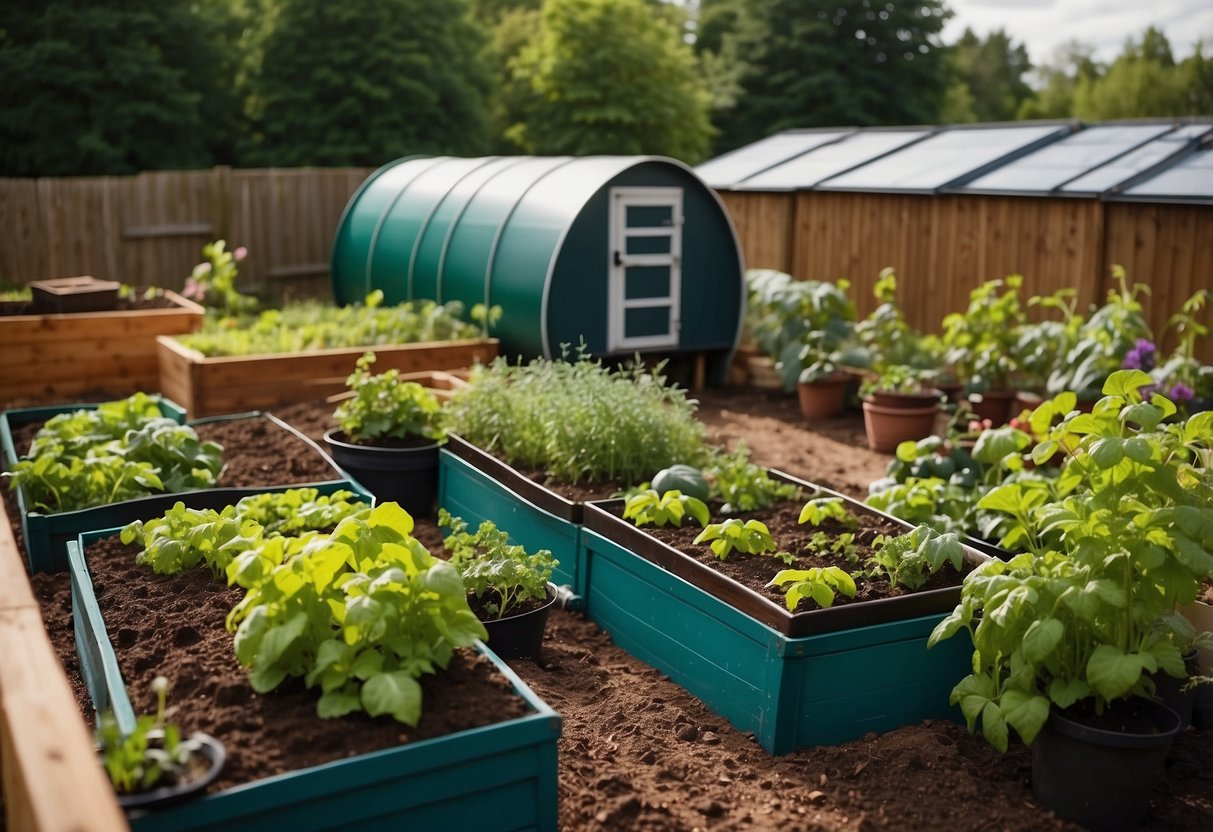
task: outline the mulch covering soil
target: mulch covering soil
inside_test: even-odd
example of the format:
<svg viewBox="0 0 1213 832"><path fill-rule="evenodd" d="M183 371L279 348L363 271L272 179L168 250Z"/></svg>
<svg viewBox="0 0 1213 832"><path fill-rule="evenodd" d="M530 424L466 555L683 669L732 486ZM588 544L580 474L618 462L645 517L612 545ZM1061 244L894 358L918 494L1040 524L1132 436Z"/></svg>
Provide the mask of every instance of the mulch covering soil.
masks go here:
<svg viewBox="0 0 1213 832"><path fill-rule="evenodd" d="M568 830L651 830L677 832L696 830L1077 830L1034 805L1030 785L1030 750L1018 744L1002 755L955 723L937 720L835 746L809 749L776 758L764 752L749 734L739 732L654 669L628 656L592 623L577 614L556 609L550 619L540 661L514 660L511 666L564 718L559 767L561 828ZM862 499L868 482L883 475L889 457L866 450L861 417L854 413L805 427L793 398L741 387L702 393L700 414L714 442L731 444L744 437L756 460ZM1209 730L1188 729L1177 738L1144 828L1151 830L1203 830L1213 828L1213 747ZM46 592L53 576L33 581L48 618L51 637L66 665L75 663L65 596ZM321 401L276 408L277 415L318 441L331 422L332 405Z"/></svg>

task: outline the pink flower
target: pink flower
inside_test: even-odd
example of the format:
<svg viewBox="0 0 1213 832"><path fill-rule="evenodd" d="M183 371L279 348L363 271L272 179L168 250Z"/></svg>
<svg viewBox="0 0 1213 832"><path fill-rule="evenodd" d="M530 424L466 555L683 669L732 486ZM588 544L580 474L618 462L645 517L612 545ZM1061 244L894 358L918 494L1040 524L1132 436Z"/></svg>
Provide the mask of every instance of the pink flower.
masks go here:
<svg viewBox="0 0 1213 832"><path fill-rule="evenodd" d="M192 277L186 279L182 294L186 298L201 300L204 295L204 287Z"/></svg>
<svg viewBox="0 0 1213 832"><path fill-rule="evenodd" d="M233 253L234 260L238 262L243 260L247 257L248 251L246 247L240 246L235 249Z"/></svg>

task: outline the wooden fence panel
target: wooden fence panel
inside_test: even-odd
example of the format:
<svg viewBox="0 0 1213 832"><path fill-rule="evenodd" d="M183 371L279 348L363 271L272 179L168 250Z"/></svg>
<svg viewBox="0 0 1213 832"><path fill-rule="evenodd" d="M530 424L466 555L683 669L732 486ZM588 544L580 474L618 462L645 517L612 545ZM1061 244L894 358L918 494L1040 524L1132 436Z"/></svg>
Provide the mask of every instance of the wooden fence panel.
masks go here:
<svg viewBox="0 0 1213 832"><path fill-rule="evenodd" d="M112 178L108 180L117 225L110 228L109 236L119 239L116 267L124 282L158 286L180 290L192 269L201 259L201 249L209 241L223 237L219 178L215 171L144 172L134 177Z"/></svg>
<svg viewBox="0 0 1213 832"><path fill-rule="evenodd" d="M790 272L793 265L791 261L792 222L796 197L795 193L718 192L737 230L747 268L770 268Z"/></svg>
<svg viewBox="0 0 1213 832"><path fill-rule="evenodd" d="M0 179L0 229L4 229L0 237L0 281L20 283L48 275L47 248L43 243L46 237L45 215L38 208L38 181L33 179Z"/></svg>

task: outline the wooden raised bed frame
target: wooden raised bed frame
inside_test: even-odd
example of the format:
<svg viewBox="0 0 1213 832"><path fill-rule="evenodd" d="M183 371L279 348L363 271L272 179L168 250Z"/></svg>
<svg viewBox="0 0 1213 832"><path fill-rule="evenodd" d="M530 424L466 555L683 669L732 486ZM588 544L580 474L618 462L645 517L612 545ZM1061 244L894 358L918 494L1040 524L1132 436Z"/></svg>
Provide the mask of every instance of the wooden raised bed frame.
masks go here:
<svg viewBox="0 0 1213 832"><path fill-rule="evenodd" d="M373 369L378 372L393 368L407 374L428 370L453 370L491 361L498 353L499 342L495 339L473 339L332 349L296 353L247 356L204 357L200 352L184 347L175 337L157 337L159 356L159 391L185 408L191 418L269 408L292 401L303 401L326 397L344 390L347 377L354 370L356 361L367 351L373 351L377 359Z"/></svg>
<svg viewBox="0 0 1213 832"><path fill-rule="evenodd" d="M50 401L67 400L87 393L122 395L138 390L155 390L160 375L156 337L190 333L202 326L205 310L199 305L169 290L163 296L174 304L172 308L62 314L0 316L0 402L20 397Z"/></svg>

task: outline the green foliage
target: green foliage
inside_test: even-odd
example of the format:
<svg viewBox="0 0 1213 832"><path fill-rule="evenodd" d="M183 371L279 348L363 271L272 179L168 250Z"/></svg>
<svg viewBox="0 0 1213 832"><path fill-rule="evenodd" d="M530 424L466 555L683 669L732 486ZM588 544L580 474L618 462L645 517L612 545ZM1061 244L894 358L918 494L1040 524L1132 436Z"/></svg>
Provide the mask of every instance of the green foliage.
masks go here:
<svg viewBox="0 0 1213 832"><path fill-rule="evenodd" d="M195 738L182 739L179 727L165 722L165 709L169 682L164 676L157 676L151 684L158 697L157 715L145 715L139 718L131 734L123 735L112 712L101 715L95 737L100 747L104 767L116 792L122 796L180 783L188 773L188 766L201 747L201 742Z"/></svg>
<svg viewBox="0 0 1213 832"><path fill-rule="evenodd" d="M664 493L671 490L677 490L701 501L709 499L710 493L710 486L701 470L692 466L677 464L660 470L654 477L651 484L652 488L660 493Z"/></svg>
<svg viewBox="0 0 1213 832"><path fill-rule="evenodd" d="M203 255L205 260L194 268L183 292L185 296L199 299L208 306L221 309L224 315L231 316L253 312L257 306L257 299L241 294L235 287L238 270L237 263L245 258L247 251L243 246L231 252L227 251L225 240L218 240L203 247Z"/></svg>
<svg viewBox="0 0 1213 832"><path fill-rule="evenodd" d="M909 326L897 303L897 278L892 268L885 268L880 272L873 291L878 305L866 318L855 325L855 333L861 345L869 354L866 364L879 374L894 366L919 366L923 356L922 337Z"/></svg>
<svg viewBox="0 0 1213 832"><path fill-rule="evenodd" d="M677 490L668 490L661 493L654 489L646 489L626 498L623 519L632 519L636 526L652 525L659 526L671 525L681 528L684 517L688 515L697 521L701 527L706 527L711 519L707 505L697 498L683 494Z"/></svg>
<svg viewBox="0 0 1213 832"><path fill-rule="evenodd" d="M502 358L472 371L470 388L458 391L445 406L448 430L512 464L545 471L557 481L569 483L619 480L629 484L647 481L656 471L677 463L698 463L706 457L703 426L694 417L696 402L687 398L684 391L667 383L661 365L651 370L636 361L614 373L598 361L581 354L566 361L535 360L527 364L511 364Z"/></svg>
<svg viewBox="0 0 1213 832"><path fill-rule="evenodd" d="M395 503L388 502L365 514L344 518L331 535L315 537L303 550L267 571L247 570L237 582L249 590L243 600L228 614L227 627L235 632L234 647L238 661L250 670L250 685L260 694L272 690L288 677L303 677L308 686L321 688L317 714L330 718L361 710L372 716L387 715L415 727L423 711L419 676L447 666L456 648L469 647L487 634L468 606L465 588L452 564L433 558L412 535L413 519Z"/></svg>
<svg viewBox="0 0 1213 832"><path fill-rule="evenodd" d="M835 535L819 530L812 535L806 544L805 549L810 552L822 556L832 556L853 564L859 561L859 552L853 532L846 532ZM786 563L790 564L793 560L789 558Z"/></svg>
<svg viewBox="0 0 1213 832"><path fill-rule="evenodd" d="M218 0L129 0L81 3L70 0L52 0L39 3L7 3L0 39L0 176L49 176L131 174L144 170L208 167L217 161L226 162L240 104L232 93L234 68L224 45L225 2Z"/></svg>
<svg viewBox="0 0 1213 832"><path fill-rule="evenodd" d="M839 593L852 598L856 595L857 589L854 579L840 567L831 566L827 567L815 567L804 570L780 570L767 586L785 587L785 603L789 611L794 611L801 600L806 598L815 601L820 608L830 608Z"/></svg>
<svg viewBox="0 0 1213 832"><path fill-rule="evenodd" d="M969 391L1009 390L1010 378L1016 369L1014 358L1018 327L1026 321L1018 298L1023 278L1019 275L1011 275L1004 279L987 281L970 292L970 302L966 312L949 314L943 320L943 344L946 362L955 367L959 377Z"/></svg>
<svg viewBox="0 0 1213 832"><path fill-rule="evenodd" d="M920 525L911 532L895 536L880 535L873 544L874 555L866 563L868 576L887 579L891 587L903 587L911 591L918 589L933 575L949 564L959 573L963 564L963 548L956 533L941 533L926 525Z"/></svg>
<svg viewBox="0 0 1213 832"><path fill-rule="evenodd" d="M958 121L1003 122L1014 120L1023 102L1033 94L1024 78L1033 69L1023 43L1016 44L1003 29L994 30L983 39L967 27L957 42L951 47L950 62L959 82L968 93L970 104L969 118L954 119Z"/></svg>
<svg viewBox="0 0 1213 832"><path fill-rule="evenodd" d="M720 523L706 525L694 540L693 544L709 543L710 547L718 560L725 560L733 550L750 554L761 554L774 551L777 547L766 525L754 518L744 522L737 518L731 518Z"/></svg>
<svg viewBox="0 0 1213 832"><path fill-rule="evenodd" d="M723 501L722 512L726 514L749 512L768 507L780 501L799 498L801 492L798 486L772 479L766 469L749 461L749 450L744 441L740 439L732 452L716 451L711 462L706 466L705 471L712 484L711 497Z"/></svg>
<svg viewBox="0 0 1213 832"><path fill-rule="evenodd" d="M848 528L854 529L858 521L846 508L844 500L840 497L818 497L809 500L803 507L797 522L801 524L808 523L814 526L820 526L829 518Z"/></svg>
<svg viewBox="0 0 1213 832"><path fill-rule="evenodd" d="M875 392L909 395L931 394L938 395L938 391L928 385L932 377L929 372L907 365L888 364L879 373L866 379L860 386L860 397L866 397Z"/></svg>
<svg viewBox="0 0 1213 832"><path fill-rule="evenodd" d="M156 494L213 487L222 465L222 448L214 442L201 442L193 429L161 416L155 398L139 393L124 400L102 404L98 408L59 414L48 420L38 432L27 455L21 458L11 472L6 472L11 488L24 488L28 509L49 513L71 511Z"/></svg>
<svg viewBox="0 0 1213 832"><path fill-rule="evenodd" d="M543 549L530 554L522 546L509 544L509 535L490 521L483 521L474 535L468 532L467 525L461 518L452 516L444 509L439 510L439 526L451 530L443 544L450 553L449 562L458 572L468 592L476 597L485 611L495 618L504 618L527 600L544 601L552 572L559 563L549 550Z"/></svg>
<svg viewBox="0 0 1213 832"><path fill-rule="evenodd" d="M202 329L192 334L177 336L181 344L206 356L251 355L301 352L333 348L415 343L480 337L481 329L460 319L464 306L457 302L438 304L432 301L414 301L388 307L381 306L383 292L376 290L367 297L365 304L337 307L316 301L294 302L281 309L269 309L254 318L207 317Z"/></svg>
<svg viewBox="0 0 1213 832"><path fill-rule="evenodd" d="M529 82L532 100L522 113L523 119L507 130L507 137L532 154L661 154L695 163L707 156L712 130L708 117L708 94L696 66L692 52L669 17L644 0L548 0L543 4L537 35L510 66L513 82Z"/></svg>
<svg viewBox="0 0 1213 832"><path fill-rule="evenodd" d="M1069 412L1033 451L1035 458L1045 458L1061 448L1068 454L1054 494L1045 498L1012 484L996 487L982 499L980 506L1013 516L1030 551L1007 562L990 561L967 576L959 606L932 632L931 644L967 629L974 643L973 673L958 684L952 694L973 731L980 719L984 736L999 749L1007 748L1008 725L1030 744L1053 706L1065 708L1080 700L1091 700L1099 712L1112 700L1154 693L1150 674L1160 670L1180 679L1187 675L1181 658L1188 645L1177 637L1174 609L1194 599L1202 582L1213 577L1213 474L1207 463L1213 447L1213 412L1174 422L1175 405L1157 392L1144 399L1151 377L1139 370L1120 370L1110 376L1092 413Z"/></svg>
<svg viewBox="0 0 1213 832"><path fill-rule="evenodd" d="M699 53L736 55L743 63L732 105L718 110L714 120L721 133L718 150L727 150L786 128L820 126L934 123L947 85L947 69L940 37L948 12L941 0L899 0L882 5L878 13L868 0L840 0L826 7L797 0L703 0L701 7L708 31Z"/></svg>
<svg viewBox="0 0 1213 832"><path fill-rule="evenodd" d="M432 391L415 382L400 380L399 370L390 369L380 374L370 374L369 369L376 359L374 353L367 352L356 363L356 370L347 378L347 385L353 396L342 401L334 413L334 419L349 440L354 442L392 438L422 437L434 440L445 440L445 432L441 425L441 406Z"/></svg>
<svg viewBox="0 0 1213 832"><path fill-rule="evenodd" d="M468 0L382 0L372 3L342 2L316 3L311 0L279 0L272 25L265 37L260 65L250 77L248 107L252 125L252 143L247 156L254 163L280 165L378 165L395 158L414 153L477 155L487 148L487 112L490 76L481 56L487 34L470 15Z"/></svg>

